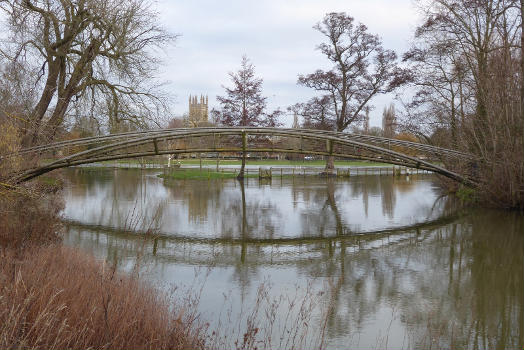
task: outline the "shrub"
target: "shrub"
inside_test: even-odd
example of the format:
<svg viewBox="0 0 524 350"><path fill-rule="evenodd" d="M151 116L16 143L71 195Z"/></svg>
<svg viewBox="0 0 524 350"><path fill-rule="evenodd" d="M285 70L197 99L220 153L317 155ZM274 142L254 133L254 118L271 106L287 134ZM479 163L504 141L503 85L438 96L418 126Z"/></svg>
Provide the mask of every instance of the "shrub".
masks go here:
<svg viewBox="0 0 524 350"><path fill-rule="evenodd" d="M0 348L93 349L199 349L204 347L205 326L199 326L194 312L180 308L173 310L167 296L129 276L123 275L92 257L73 249L56 245L27 248L19 258L5 249L0 260L0 335Z"/></svg>

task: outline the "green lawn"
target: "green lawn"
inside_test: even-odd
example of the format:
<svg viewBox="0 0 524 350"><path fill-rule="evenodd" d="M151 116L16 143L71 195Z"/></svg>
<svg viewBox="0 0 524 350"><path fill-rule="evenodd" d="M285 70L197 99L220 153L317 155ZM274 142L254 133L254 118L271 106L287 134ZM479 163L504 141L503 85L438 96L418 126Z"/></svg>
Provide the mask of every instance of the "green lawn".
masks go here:
<svg viewBox="0 0 524 350"><path fill-rule="evenodd" d="M289 161L291 160L251 160L247 159L246 165L275 166L325 166L325 160ZM335 166L390 166L389 164L383 163L378 163L366 161L359 161L335 160ZM219 160L219 166L236 165L240 165L242 160ZM182 159L178 161L183 165L200 165L200 159ZM208 166L212 165L216 165L216 160L204 159L202 161L202 165Z"/></svg>
<svg viewBox="0 0 524 350"><path fill-rule="evenodd" d="M166 175L162 174L157 176L162 178L173 179L227 179L236 178L237 173L231 172L217 172L210 169L203 169L201 172L200 169L187 168L185 169L177 169ZM258 177L258 173L254 174L245 175L245 177L254 178Z"/></svg>
<svg viewBox="0 0 524 350"><path fill-rule="evenodd" d="M271 159L267 160L251 160L247 159L247 165L264 166L315 166L317 167L326 165L324 160L308 160L304 161L278 160ZM390 164L365 161L335 160L335 166L391 166ZM104 161L99 163L110 166L116 163L123 165L128 164L142 164L141 160L134 158L124 159L114 161ZM172 165L178 161L182 165L200 165L200 159L181 159L179 160L173 160ZM240 159L227 159L225 160L219 159L219 166L238 165L242 164ZM147 159L142 163L149 164L160 164L167 165L167 159L164 158L154 159L155 160ZM216 166L216 160L212 159L202 159L202 166ZM42 165L48 164L54 161L54 159L44 159L40 161Z"/></svg>

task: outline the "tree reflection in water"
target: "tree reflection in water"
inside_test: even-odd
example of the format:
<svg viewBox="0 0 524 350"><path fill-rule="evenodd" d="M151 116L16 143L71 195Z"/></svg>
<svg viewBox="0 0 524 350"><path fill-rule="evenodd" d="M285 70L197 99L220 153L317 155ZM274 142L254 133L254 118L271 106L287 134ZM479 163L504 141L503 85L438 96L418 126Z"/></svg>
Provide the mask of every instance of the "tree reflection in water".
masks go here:
<svg viewBox="0 0 524 350"><path fill-rule="evenodd" d="M461 211L434 191L430 180L422 178L408 181L386 177L351 178L349 182L332 179L311 181L274 181L266 185L255 181L211 181L165 184L151 177L122 172L114 182L114 175L73 175L66 199L65 220L69 223L64 242L88 250L125 268L134 260L139 249L143 249L144 268L155 278L163 281L180 282L178 272L186 266L212 266L218 277L206 285L213 293L221 293L224 281L246 301L267 275L292 283L305 280L333 281L332 306L327 328L329 344L334 348L351 344L362 347L397 348L486 348L509 349L522 347L524 330L524 218L516 213L485 211ZM162 210L158 216L158 237L144 242L140 229L124 233L120 226L133 206L139 206L150 216L155 207L152 203L161 204ZM407 209L415 218L401 226ZM417 194L432 200L425 202L418 199ZM379 224L368 225L378 215Z"/></svg>

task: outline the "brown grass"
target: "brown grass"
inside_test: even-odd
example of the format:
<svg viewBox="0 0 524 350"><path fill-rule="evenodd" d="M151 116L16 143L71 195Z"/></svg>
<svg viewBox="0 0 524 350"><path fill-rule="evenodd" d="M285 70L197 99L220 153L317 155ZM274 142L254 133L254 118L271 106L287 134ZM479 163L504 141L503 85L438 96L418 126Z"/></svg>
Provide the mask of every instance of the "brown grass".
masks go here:
<svg viewBox="0 0 524 350"><path fill-rule="evenodd" d="M203 348L205 327L198 324L198 319L193 311L180 308L174 310L167 296L135 279L117 272L87 255L72 249L56 245L26 249L19 258L4 250L0 263L0 348L93 349L196 349Z"/></svg>
<svg viewBox="0 0 524 350"><path fill-rule="evenodd" d="M56 185L51 183L37 183L16 187L2 187L0 199L0 349L28 348L33 349L204 349L207 328L199 320L195 303L171 300L168 295L147 285L131 275L118 272L91 256L74 249L61 246L59 213L62 207L62 201Z"/></svg>
<svg viewBox="0 0 524 350"><path fill-rule="evenodd" d="M329 315L333 307L332 300L328 295L335 290L331 280L321 289L313 288L311 281L305 286L296 286L287 292L279 291L275 292L272 284L268 279L258 286L256 298L250 304L242 303L238 313L233 312L233 304L238 304L238 300L234 300L225 294L223 309L218 317L218 325L208 337L208 343L212 349L256 350L287 349L292 350L305 349L324 349L326 345L326 328Z"/></svg>
<svg viewBox="0 0 524 350"><path fill-rule="evenodd" d="M47 190L43 190L37 183L32 186L18 187L17 190L0 192L0 247L11 249L22 250L26 247L34 245L47 244L53 242L57 242L59 239L60 222L58 217L62 206L62 199L55 193L51 193Z"/></svg>

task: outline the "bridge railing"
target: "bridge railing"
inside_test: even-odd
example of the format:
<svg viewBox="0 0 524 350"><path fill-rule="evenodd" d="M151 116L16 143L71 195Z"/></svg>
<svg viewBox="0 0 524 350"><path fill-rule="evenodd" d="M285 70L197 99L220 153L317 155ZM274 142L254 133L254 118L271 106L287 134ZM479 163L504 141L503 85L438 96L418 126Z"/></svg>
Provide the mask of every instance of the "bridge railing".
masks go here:
<svg viewBox="0 0 524 350"><path fill-rule="evenodd" d="M243 128L193 128L163 129L131 132L91 137L73 140L66 140L46 145L42 145L21 150L18 154L40 153L61 150L78 150L81 146L85 149L92 148L96 146L141 138L145 136L169 137L176 134L186 134L191 133L197 130L202 133L209 132L220 134L226 129L233 130L245 130L249 133L254 132L259 132L261 128L249 127ZM302 132L310 135L331 136L357 141L378 146L389 149L395 149L395 147L401 147L434 157L442 157L475 158L467 153L419 143L375 136L359 134L305 129L263 128L267 134L273 131L284 132Z"/></svg>
<svg viewBox="0 0 524 350"><path fill-rule="evenodd" d="M235 154L260 152L267 153L311 154L312 155L362 159L422 169L436 172L462 182L469 181L464 176L445 169L439 163L443 157L457 157L457 151L431 148L431 151L419 156L425 146L421 145L416 148L408 143L399 142L387 148L371 143L358 141L347 134L299 129L257 128L196 128L194 129L175 129L175 131L156 131L145 133L132 133L98 138L98 144L92 144L96 140L91 138L83 144L78 141L68 143L30 150L30 152L42 154L46 152L54 153L59 159L40 166L33 166L21 175L22 181L52 170L73 165L126 158L133 158L167 154L202 153L226 153ZM69 155L63 155L63 151L72 147L84 147L85 149ZM403 147L403 152L394 149L394 147ZM404 149L410 150L409 154Z"/></svg>

